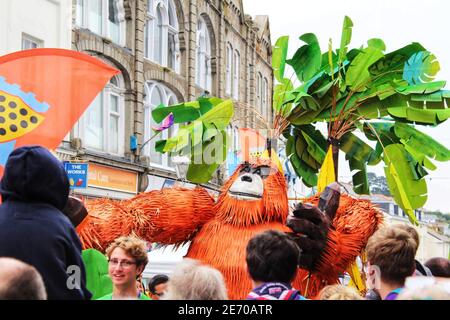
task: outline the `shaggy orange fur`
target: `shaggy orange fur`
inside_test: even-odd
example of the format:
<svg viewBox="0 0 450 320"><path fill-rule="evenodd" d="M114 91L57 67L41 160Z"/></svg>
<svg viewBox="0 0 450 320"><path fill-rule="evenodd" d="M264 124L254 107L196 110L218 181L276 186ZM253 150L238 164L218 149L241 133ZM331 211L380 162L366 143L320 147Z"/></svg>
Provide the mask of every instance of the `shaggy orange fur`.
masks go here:
<svg viewBox="0 0 450 320"><path fill-rule="evenodd" d="M148 241L169 244L181 244L192 239L187 257L197 259L216 268L223 273L227 286L230 299L244 299L252 288L245 266L245 251L248 240L256 234L269 229L284 231L291 231L285 225L288 214L287 186L284 178L275 165L264 160L252 161L252 166L270 165L275 173L264 179L264 191L262 199L253 201L238 200L228 195L228 190L239 175L242 165L238 167L233 175L224 186L216 204L204 189L198 188L192 190L181 188L166 189L141 194L132 199L124 201L96 200L88 203L89 218L80 225L78 230L84 246L103 249L113 240L119 236L133 233ZM338 282L338 274L343 272L363 249L369 237L376 229L382 218L381 212L367 201L356 200L343 194L332 228L329 233L327 245L320 260L318 272L310 275L306 270L299 269L294 285L304 296L314 297L324 286ZM307 200L317 204L318 195Z"/></svg>

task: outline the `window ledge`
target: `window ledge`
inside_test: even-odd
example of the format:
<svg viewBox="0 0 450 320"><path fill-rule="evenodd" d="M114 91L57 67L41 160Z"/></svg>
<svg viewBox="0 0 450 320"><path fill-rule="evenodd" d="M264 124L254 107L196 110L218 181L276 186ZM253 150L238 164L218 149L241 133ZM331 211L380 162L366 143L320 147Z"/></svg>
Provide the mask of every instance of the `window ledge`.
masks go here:
<svg viewBox="0 0 450 320"><path fill-rule="evenodd" d="M174 173L176 172L175 168L170 167L163 165L155 163L150 163L150 169L152 169L152 168L166 171L170 172L174 172Z"/></svg>

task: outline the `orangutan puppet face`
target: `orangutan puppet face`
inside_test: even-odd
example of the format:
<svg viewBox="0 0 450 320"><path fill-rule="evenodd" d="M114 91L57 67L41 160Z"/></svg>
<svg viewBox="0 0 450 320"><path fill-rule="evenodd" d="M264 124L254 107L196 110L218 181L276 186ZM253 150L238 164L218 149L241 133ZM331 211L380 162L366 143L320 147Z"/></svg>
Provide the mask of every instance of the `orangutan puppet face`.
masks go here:
<svg viewBox="0 0 450 320"><path fill-rule="evenodd" d="M223 221L231 224L247 226L254 224L273 221L279 221L284 223L288 213L287 192L287 188L284 176L270 160L256 159L249 162L242 163L236 170L224 186L217 202L217 216L223 219Z"/></svg>
<svg viewBox="0 0 450 320"><path fill-rule="evenodd" d="M263 198L264 186L264 180L270 175L271 171L271 166L264 165L253 167L248 163L244 163L239 171L239 174L236 179L231 186L228 192L230 196L236 199L245 200L257 200Z"/></svg>

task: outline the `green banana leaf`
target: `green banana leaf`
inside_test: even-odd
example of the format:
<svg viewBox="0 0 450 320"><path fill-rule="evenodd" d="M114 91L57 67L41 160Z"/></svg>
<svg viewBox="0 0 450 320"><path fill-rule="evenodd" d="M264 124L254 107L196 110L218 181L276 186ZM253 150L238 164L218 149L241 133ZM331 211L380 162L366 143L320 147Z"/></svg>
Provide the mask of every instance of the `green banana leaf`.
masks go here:
<svg viewBox="0 0 450 320"><path fill-rule="evenodd" d="M368 41L368 47L363 49L355 58L351 63L346 74L346 85L348 86L353 90L359 92L366 90L368 83L370 82L371 76L369 71L369 67L378 60L384 56L383 53L385 49L385 45L383 41L379 39L372 39Z"/></svg>
<svg viewBox="0 0 450 320"><path fill-rule="evenodd" d="M296 152L295 149L296 138L294 136L290 135L289 136L285 136L287 140L286 141L286 156L289 158L292 154Z"/></svg>
<svg viewBox="0 0 450 320"><path fill-rule="evenodd" d="M287 139L286 146L286 156L290 159L292 166L298 177L300 177L305 185L312 187L317 184L317 174L321 164L316 163L314 159L307 153L306 148L308 148L300 135L297 139L291 136ZM307 159L307 161L311 161L309 164L301 158Z"/></svg>
<svg viewBox="0 0 450 320"><path fill-rule="evenodd" d="M417 163L426 168L430 170L435 170L437 167L422 153L416 149L413 148L406 144L402 141L406 151L412 156Z"/></svg>
<svg viewBox="0 0 450 320"><path fill-rule="evenodd" d="M160 123L164 119L171 113L174 115L174 123L184 123L193 121L197 119L208 112L216 106L223 102L224 100L215 97L201 98L196 101L185 102L165 107L164 105L160 105L152 111L152 116L155 122Z"/></svg>
<svg viewBox="0 0 450 320"><path fill-rule="evenodd" d="M196 183L207 183L220 165L226 160L227 150L227 136L225 131L221 131L220 134L216 135L212 140L207 143L197 146L191 154L191 162L188 168L186 178L190 181ZM195 149L196 149L202 152L196 152Z"/></svg>
<svg viewBox="0 0 450 320"><path fill-rule="evenodd" d="M368 99L365 103L357 108L357 113L367 119L376 119L391 116L395 120L399 120L403 122L419 123L429 125L436 125L442 123L450 117L450 109L446 108L445 99L446 101L447 91L435 92L437 93L423 95L419 100L419 95L412 95L395 94L390 96L383 100L375 98ZM318 117L325 119L327 115L324 110ZM433 99L433 103L426 101L431 99L431 94L438 97ZM414 98L416 101L411 100Z"/></svg>
<svg viewBox="0 0 450 320"><path fill-rule="evenodd" d="M411 160L409 155L401 144L393 144L386 147L384 152L385 172L388 186L396 202L408 215L411 222L417 224L417 220L414 214L414 209L421 208L425 203L427 199L427 186L424 179L416 180L409 164Z"/></svg>
<svg viewBox="0 0 450 320"><path fill-rule="evenodd" d="M278 38L273 48L272 55L272 64L274 75L278 82L283 82L285 66L288 47L289 36L283 36Z"/></svg>
<svg viewBox="0 0 450 320"><path fill-rule="evenodd" d="M432 81L437 73L440 69L440 65L435 56L427 51L421 51L412 55L405 64L403 74L403 79L407 81L409 85L414 85L426 82Z"/></svg>
<svg viewBox="0 0 450 320"><path fill-rule="evenodd" d="M294 55L292 59L286 60L286 63L292 66L298 78L301 82L305 82L312 78L320 69L322 56L320 51L320 47L317 38L313 33L307 33L300 36L300 40L304 41L307 44L301 47L300 47Z"/></svg>
<svg viewBox="0 0 450 320"><path fill-rule="evenodd" d="M367 144L355 135L352 133L348 133L342 137L340 146L339 147L346 155L346 160L354 159L358 161L363 163L367 163L367 162L371 156L375 151Z"/></svg>
<svg viewBox="0 0 450 320"><path fill-rule="evenodd" d="M425 49L420 43L414 42L412 43L392 52L387 54L369 67L369 72L373 75L380 76L378 75L390 76L394 75L394 79L398 78L398 73L401 80L403 73L403 68L405 64L411 56L421 51L425 51Z"/></svg>
<svg viewBox="0 0 450 320"><path fill-rule="evenodd" d="M108 262L106 257L100 252L94 249L87 249L82 251L82 257L86 270L86 284L87 288L92 294L92 300L97 299L109 294L113 291L113 285L111 279L108 274Z"/></svg>
<svg viewBox="0 0 450 320"><path fill-rule="evenodd" d="M294 132L297 136L299 132L299 130L306 133L318 144L321 149L326 151L328 150L328 146L326 138L323 136L321 132L312 125L308 124L309 125L296 126Z"/></svg>
<svg viewBox="0 0 450 320"><path fill-rule="evenodd" d="M273 98L273 108L276 113L280 113L284 116L287 116L290 112L292 107L292 103L284 103L287 93L293 90L293 86L291 80L285 78L283 79L282 79L281 83L276 85L274 89Z"/></svg>
<svg viewBox="0 0 450 320"><path fill-rule="evenodd" d="M367 164L371 166L377 165L382 159L381 154L382 156L383 151L383 147L381 143L379 142L377 142L374 152L370 155L367 161Z"/></svg>
<svg viewBox="0 0 450 320"><path fill-rule="evenodd" d="M393 122L365 122L363 126L363 131L365 135L369 140L376 141L382 145L382 146L386 146L392 144L400 143L400 138L396 135L394 131L394 127L395 123Z"/></svg>
<svg viewBox="0 0 450 320"><path fill-rule="evenodd" d="M305 140L306 139L302 136L298 136L295 140L295 151L298 157L307 165L314 171L317 173L321 166L322 161L321 163L317 162L314 158L308 151L308 145Z"/></svg>
<svg viewBox="0 0 450 320"><path fill-rule="evenodd" d="M202 142L197 138L203 136L198 132L204 130L206 132L212 130L220 131L226 129L232 119L234 110L232 101L230 100L223 101L188 125L180 127L176 135L166 140L162 150L164 152L179 152L189 145L191 143L195 143L190 147L195 147L197 144ZM155 149L160 152L162 143L158 141ZM210 140L212 136L207 136L207 138L202 140ZM199 122L203 125L201 130Z"/></svg>
<svg viewBox="0 0 450 320"><path fill-rule="evenodd" d="M358 114L366 119L376 119L383 118L389 116L388 109L389 107L396 106L407 107L408 97L398 94L394 94L383 100L377 98L373 98L369 99L362 105L356 110Z"/></svg>
<svg viewBox="0 0 450 320"><path fill-rule="evenodd" d="M351 19L347 16L344 17L344 18L342 30L341 40L339 52L338 64L340 65L345 61L347 52L348 50L348 46L350 43L352 34L352 30L353 24Z"/></svg>
<svg viewBox="0 0 450 320"><path fill-rule="evenodd" d="M350 158L349 163L350 171L353 173L352 176L353 187L354 191L358 194L370 194L369 185L367 175L367 171L366 164L363 162L359 161L354 158ZM352 172L357 171L354 173Z"/></svg>
<svg viewBox="0 0 450 320"><path fill-rule="evenodd" d="M307 149L308 153L312 156L315 161L319 163L323 163L326 154L326 150L322 148L319 144L315 142L315 140L310 137L306 132L302 131L302 134L307 144Z"/></svg>
<svg viewBox="0 0 450 320"><path fill-rule="evenodd" d="M407 86L400 86L396 88L395 87L395 91L405 95L412 94L428 94L433 93L440 90L441 89L446 85L446 81L438 81L434 82L422 83L419 84Z"/></svg>
<svg viewBox="0 0 450 320"><path fill-rule="evenodd" d="M396 123L394 127L395 134L402 140L403 144L408 145L412 149L423 154L432 159L439 161L446 161L450 160L450 151L444 146L429 136L421 132L409 125L402 123Z"/></svg>
<svg viewBox="0 0 450 320"><path fill-rule="evenodd" d="M301 177L304 184L309 187L313 187L317 185L318 177L317 178L317 173L312 170L309 166L305 164L303 160L302 160L294 153L292 153L289 159L290 159L292 165L298 177Z"/></svg>
<svg viewBox="0 0 450 320"><path fill-rule="evenodd" d="M200 114L202 115L208 112L216 106L223 102L225 100L215 97L199 97L198 100L200 110Z"/></svg>
<svg viewBox="0 0 450 320"><path fill-rule="evenodd" d="M337 84L338 80L337 79L333 81L327 81L322 84L321 85L321 86L312 93L312 96L316 96L319 98L323 98L329 91L333 86Z"/></svg>
<svg viewBox="0 0 450 320"><path fill-rule="evenodd" d="M410 106L421 109L445 109L446 105L442 102L445 100L449 106L450 102L450 91L446 90L442 90L429 94L411 94L410 97L411 97ZM423 103L426 102L426 106L425 103Z"/></svg>
<svg viewBox="0 0 450 320"><path fill-rule="evenodd" d="M174 123L183 123L192 121L196 119L201 116L200 105L197 101L182 103L166 107L164 105L160 105L153 110L152 111L152 117L156 123L160 123L164 119L171 113L174 115Z"/></svg>
<svg viewBox="0 0 450 320"><path fill-rule="evenodd" d="M387 109L389 115L396 119L403 120L409 122L420 124L429 125L437 125L447 120L450 116L450 109L444 109L440 110L436 109L420 109L412 107L395 107Z"/></svg>

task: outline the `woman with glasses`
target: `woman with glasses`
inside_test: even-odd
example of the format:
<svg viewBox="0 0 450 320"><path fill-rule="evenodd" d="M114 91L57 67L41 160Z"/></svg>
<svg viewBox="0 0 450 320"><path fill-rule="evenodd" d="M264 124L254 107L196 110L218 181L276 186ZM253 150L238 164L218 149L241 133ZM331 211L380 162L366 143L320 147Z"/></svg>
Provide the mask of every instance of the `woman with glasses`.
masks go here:
<svg viewBox="0 0 450 320"><path fill-rule="evenodd" d="M146 246L146 243L142 240L132 236L123 236L118 238L110 245L106 251L109 263L109 267L108 271L113 283L113 292L97 300L152 300L137 289L136 282L140 277L148 261Z"/></svg>

